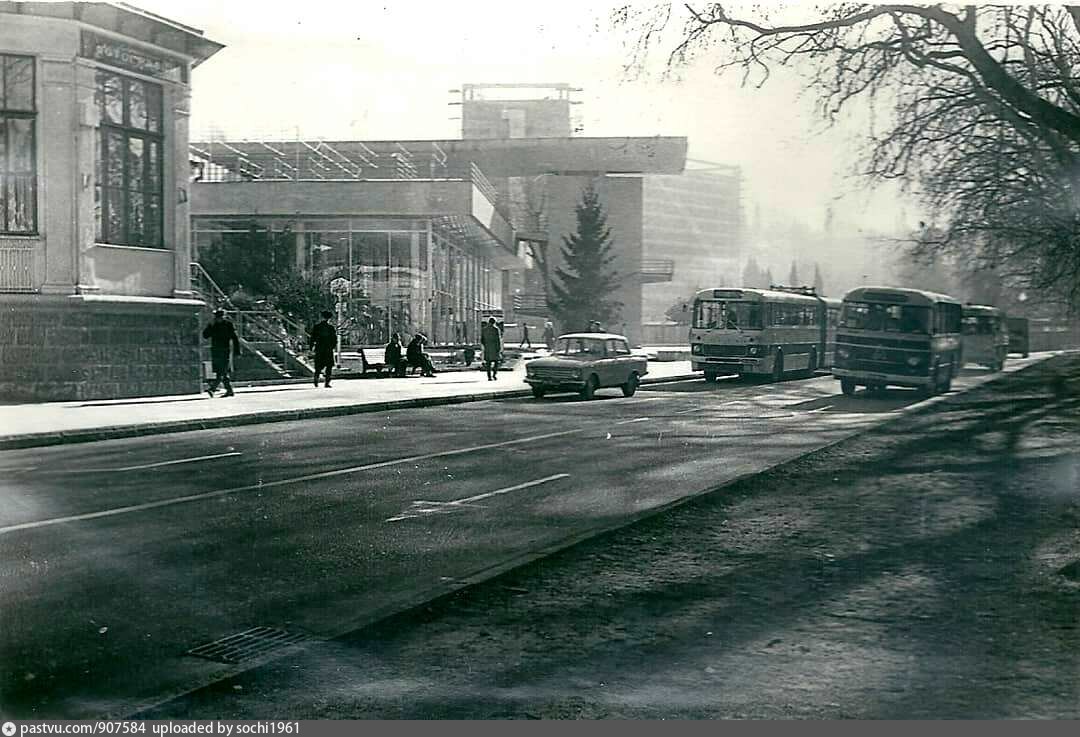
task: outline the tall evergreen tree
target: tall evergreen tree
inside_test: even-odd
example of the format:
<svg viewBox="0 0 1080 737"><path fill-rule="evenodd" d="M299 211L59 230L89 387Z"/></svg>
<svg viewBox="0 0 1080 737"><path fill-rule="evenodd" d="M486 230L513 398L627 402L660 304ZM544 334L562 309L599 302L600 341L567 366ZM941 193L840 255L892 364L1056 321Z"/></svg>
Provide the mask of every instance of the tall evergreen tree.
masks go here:
<svg viewBox="0 0 1080 737"><path fill-rule="evenodd" d="M619 284L618 275L611 266L615 258L610 232L606 225L606 217L594 186L590 183L584 190L580 204L575 208L578 226L577 233L564 238L561 250L563 265L556 268L551 286L553 299L550 308L563 330L585 330L591 321L598 321L603 325L610 325L618 318L622 305L612 297Z"/></svg>
<svg viewBox="0 0 1080 737"><path fill-rule="evenodd" d="M769 285L763 283L764 279L764 273L752 255L743 269L742 276L741 286L748 288L754 288L765 287Z"/></svg>
<svg viewBox="0 0 1080 737"><path fill-rule="evenodd" d="M769 288L775 284L771 270L771 268L767 268L765 271L763 281L763 288Z"/></svg>
<svg viewBox="0 0 1080 737"><path fill-rule="evenodd" d="M793 259L789 273L788 280L788 286L801 286L798 273L796 261Z"/></svg>
<svg viewBox="0 0 1080 737"><path fill-rule="evenodd" d="M825 290L823 278L819 264L815 262L814 281L813 286L817 295L825 295Z"/></svg>

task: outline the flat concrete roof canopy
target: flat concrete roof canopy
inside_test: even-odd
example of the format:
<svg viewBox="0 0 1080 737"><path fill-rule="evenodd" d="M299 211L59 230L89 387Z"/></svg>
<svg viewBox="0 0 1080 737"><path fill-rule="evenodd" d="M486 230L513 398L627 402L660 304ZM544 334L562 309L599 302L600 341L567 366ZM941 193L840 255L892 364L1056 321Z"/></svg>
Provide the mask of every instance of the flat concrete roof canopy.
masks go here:
<svg viewBox="0 0 1080 737"><path fill-rule="evenodd" d="M252 179L323 179L468 178L470 170L475 165L488 177L594 174L682 174L686 163L687 141L685 137L656 137L476 139L422 140L413 141L233 140L191 141L191 151L195 157Z"/></svg>
<svg viewBox="0 0 1080 737"><path fill-rule="evenodd" d="M56 18L76 21L104 30L113 32L184 55L192 60L195 67L225 47L205 37L201 30L175 22L121 2L21 2L1 1L0 13Z"/></svg>

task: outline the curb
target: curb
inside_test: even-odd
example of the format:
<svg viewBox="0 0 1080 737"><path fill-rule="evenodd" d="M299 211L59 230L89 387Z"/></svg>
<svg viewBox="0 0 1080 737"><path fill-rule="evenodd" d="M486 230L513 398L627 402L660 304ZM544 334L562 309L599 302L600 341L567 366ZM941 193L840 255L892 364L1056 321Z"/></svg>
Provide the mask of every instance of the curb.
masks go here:
<svg viewBox="0 0 1080 737"><path fill-rule="evenodd" d="M295 410L275 410L222 417L124 425L66 431L34 433L19 435L0 436L0 451L118 439L247 425L325 418L406 409L423 408L497 399L521 398L531 396L531 389L525 388L477 394L467 394L441 397L417 398ZM641 385L676 382L700 378L700 374L691 373L665 377L641 379Z"/></svg>

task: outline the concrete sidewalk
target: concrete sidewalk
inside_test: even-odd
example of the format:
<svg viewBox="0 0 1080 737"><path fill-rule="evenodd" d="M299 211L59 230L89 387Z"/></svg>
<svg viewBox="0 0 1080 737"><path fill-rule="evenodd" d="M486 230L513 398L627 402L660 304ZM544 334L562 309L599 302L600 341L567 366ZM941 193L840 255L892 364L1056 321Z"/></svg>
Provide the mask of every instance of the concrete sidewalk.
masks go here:
<svg viewBox="0 0 1080 737"><path fill-rule="evenodd" d="M497 381L488 381L483 370L447 372L430 377L335 379L331 388L315 387L310 383L280 383L236 388L236 397L211 399L205 394L111 400L0 405L0 450L91 441L239 425L334 416L523 396L529 396L523 364L511 371L501 371ZM691 370L689 361L651 362L643 384L697 377ZM617 388L600 391L617 392Z"/></svg>

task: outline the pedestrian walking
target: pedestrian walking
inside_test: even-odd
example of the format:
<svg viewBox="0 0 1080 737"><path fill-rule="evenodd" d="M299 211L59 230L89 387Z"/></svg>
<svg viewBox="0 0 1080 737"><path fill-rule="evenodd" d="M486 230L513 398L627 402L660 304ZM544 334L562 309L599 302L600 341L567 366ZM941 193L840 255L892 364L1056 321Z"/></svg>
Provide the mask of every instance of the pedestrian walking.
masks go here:
<svg viewBox="0 0 1080 737"><path fill-rule="evenodd" d="M216 377L208 383L207 392L212 398L220 383L226 389L224 397L232 397L234 394L230 379L231 363L231 355L240 356L241 352L240 342L233 323L225 318L224 309L215 309L213 321L205 327L202 333L203 338L210 340L212 367Z"/></svg>
<svg viewBox="0 0 1080 737"><path fill-rule="evenodd" d="M386 347L384 355L384 363L394 376L400 377L405 375L406 365L403 354L403 348L399 333L394 333Z"/></svg>
<svg viewBox="0 0 1080 737"><path fill-rule="evenodd" d="M426 337L421 333L416 333L414 337L410 342L406 350L406 359L409 366L414 367L419 367L423 376L435 376L434 368L429 356L423 350L423 346L427 341Z"/></svg>
<svg viewBox="0 0 1080 737"><path fill-rule="evenodd" d="M332 371L334 363L334 352L337 346L337 332L334 326L328 322L333 313L325 309L321 314L322 320L313 327L309 334L310 344L314 353L314 385L318 387L320 374L324 373L324 388L331 387Z"/></svg>
<svg viewBox="0 0 1080 737"><path fill-rule="evenodd" d="M546 321L543 334L543 339L549 351L553 351L555 344L555 333L552 321Z"/></svg>
<svg viewBox="0 0 1080 737"><path fill-rule="evenodd" d="M488 380L496 380L499 363L502 359L502 334L497 325L495 318L491 317L486 325L481 330L481 343L483 351L483 358Z"/></svg>
<svg viewBox="0 0 1080 737"><path fill-rule="evenodd" d="M528 347L531 351L532 347L529 331L529 326L526 322L522 322L522 340L518 348L523 348Z"/></svg>

